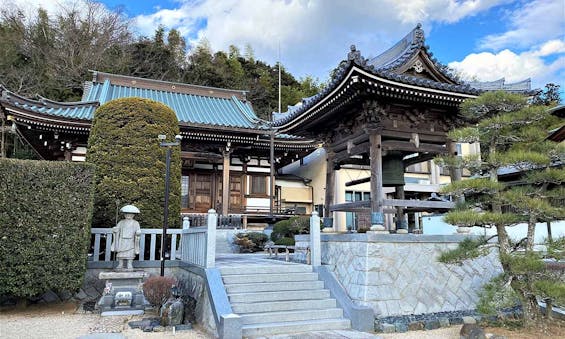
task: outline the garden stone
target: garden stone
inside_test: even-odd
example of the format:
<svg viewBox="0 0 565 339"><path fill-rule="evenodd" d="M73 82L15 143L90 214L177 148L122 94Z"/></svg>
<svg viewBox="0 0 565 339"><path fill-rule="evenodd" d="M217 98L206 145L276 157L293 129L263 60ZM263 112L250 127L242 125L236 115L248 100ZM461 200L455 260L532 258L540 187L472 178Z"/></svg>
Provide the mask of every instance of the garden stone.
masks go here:
<svg viewBox="0 0 565 339"><path fill-rule="evenodd" d="M412 322L408 324L408 330L411 331L423 330L424 328L424 323L419 321L415 321L417 322Z"/></svg>
<svg viewBox="0 0 565 339"><path fill-rule="evenodd" d="M153 332L163 332L165 331L165 327L163 326L156 326L153 328Z"/></svg>
<svg viewBox="0 0 565 339"><path fill-rule="evenodd" d="M463 324L476 324L477 322L475 318L470 316L464 316L463 318L462 316L463 322Z"/></svg>
<svg viewBox="0 0 565 339"><path fill-rule="evenodd" d="M58 294L59 298L63 301L66 301L72 298L73 296L71 292L64 290L66 291L59 292Z"/></svg>
<svg viewBox="0 0 565 339"><path fill-rule="evenodd" d="M395 330L395 325L387 323L382 323L377 327L377 331L379 331L383 333L395 333L396 329Z"/></svg>
<svg viewBox="0 0 565 339"><path fill-rule="evenodd" d="M449 319L445 317L441 317L438 320L441 328L442 327L449 327L450 325Z"/></svg>
<svg viewBox="0 0 565 339"><path fill-rule="evenodd" d="M408 327L406 323L402 322L398 322L394 324L396 332L403 333L408 331Z"/></svg>
<svg viewBox="0 0 565 339"><path fill-rule="evenodd" d="M427 330L431 330L440 328L440 325L439 320L429 320L425 322L425 329Z"/></svg>
<svg viewBox="0 0 565 339"><path fill-rule="evenodd" d="M84 289L80 289L75 295L74 298L80 301L84 300L84 299L88 298L88 295L82 290Z"/></svg>
<svg viewBox="0 0 565 339"><path fill-rule="evenodd" d="M460 331L460 339L486 339L486 337L483 328L476 324L470 324L468 323L463 325Z"/></svg>
<svg viewBox="0 0 565 339"><path fill-rule="evenodd" d="M44 302L49 303L60 302L61 300L57 294L51 290L49 290L43 294L41 298Z"/></svg>
<svg viewBox="0 0 565 339"><path fill-rule="evenodd" d="M166 326L173 326L182 324L184 316L184 307L183 303L181 299L175 299L171 298L162 306L160 314L161 318L161 325Z"/></svg>
<svg viewBox="0 0 565 339"><path fill-rule="evenodd" d="M185 331L193 329L191 324L178 324L180 325L175 325L174 327L176 331Z"/></svg>

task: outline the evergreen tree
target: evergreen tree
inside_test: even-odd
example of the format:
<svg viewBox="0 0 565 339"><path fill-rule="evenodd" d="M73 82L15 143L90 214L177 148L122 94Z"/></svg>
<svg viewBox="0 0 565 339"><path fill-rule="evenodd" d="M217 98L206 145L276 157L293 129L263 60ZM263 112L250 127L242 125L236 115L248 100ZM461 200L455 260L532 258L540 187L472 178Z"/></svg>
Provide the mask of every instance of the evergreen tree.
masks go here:
<svg viewBox="0 0 565 339"><path fill-rule="evenodd" d="M465 196L465 203L459 205L457 209L448 213L444 218L446 222L463 227L495 227L497 242L492 244L484 238L462 242L458 248L443 254L439 261L454 263L488 253L487 248L497 246L503 270L501 281L507 282L521 300L525 325L530 326L543 319L535 296L545 297L560 303L565 303L565 283L546 269L543 258L562 258L565 244L564 238L546 244L548 250L543 253L534 251L535 223L562 220L565 216L565 208L558 203L564 196L565 168L551 165L565 161L565 151L563 145L544 140L548 130L558 124L557 118L548 113L546 106L528 106L523 97L503 92L488 92L475 99L467 100L461 107L462 114L472 121L477 121L476 126L459 129L448 134L456 142L479 142L482 150L480 157L468 157L461 159L447 157L437 160L445 166L467 166L476 176L470 179L451 183L442 191L458 196ZM523 174L518 184L507 184L499 182L497 174L501 168L512 169ZM527 236L515 242L510 238L507 229L520 223L527 223Z"/></svg>

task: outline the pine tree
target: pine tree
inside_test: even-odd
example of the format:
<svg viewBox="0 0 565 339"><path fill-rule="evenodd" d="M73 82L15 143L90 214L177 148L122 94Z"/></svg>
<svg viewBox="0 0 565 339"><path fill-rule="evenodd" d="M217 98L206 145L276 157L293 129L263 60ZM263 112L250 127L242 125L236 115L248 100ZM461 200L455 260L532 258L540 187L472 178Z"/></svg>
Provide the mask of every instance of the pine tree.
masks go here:
<svg viewBox="0 0 565 339"><path fill-rule="evenodd" d="M506 282L521 300L525 326L531 326L543 320L536 296L563 304L565 300L565 282L549 271L543 259L562 259L565 248L564 238L546 243L546 251L534 251L535 223L565 219L565 208L558 203L564 195L565 170L562 166L565 156L564 145L545 140L548 130L560 123L556 117L550 114L545 106L528 105L522 96L501 92L490 92L467 101L461 107L461 112L468 120L477 122L475 126L462 128L449 133L449 137L458 142L479 142L482 151L480 157L451 158L445 157L437 160L445 166L465 166L476 175L471 179L452 183L444 188L444 193L465 197L465 201L444 217L446 222L463 227L493 227L497 230L495 243L483 237L463 242L455 249L444 253L439 260L446 263L456 263L488 253L488 248L497 247L503 271L502 281ZM513 170L522 174L518 183L507 184L498 180L498 173L501 168ZM527 235L522 239L513 242L506 228L520 224L527 223Z"/></svg>

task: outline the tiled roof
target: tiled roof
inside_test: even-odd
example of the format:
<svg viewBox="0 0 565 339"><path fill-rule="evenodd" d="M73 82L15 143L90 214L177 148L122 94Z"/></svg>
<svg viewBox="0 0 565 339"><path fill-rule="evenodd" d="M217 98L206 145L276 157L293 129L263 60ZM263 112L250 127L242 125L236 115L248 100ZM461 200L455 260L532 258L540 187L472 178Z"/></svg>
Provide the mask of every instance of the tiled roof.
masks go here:
<svg viewBox="0 0 565 339"><path fill-rule="evenodd" d="M52 101L48 99L40 97L38 100L34 100L20 96L14 93L9 91L0 85L0 91L2 94L0 101L8 103L15 108L20 108L25 111L31 111L42 114L62 117L64 118L80 120L91 120L94 112L99 105L99 102L93 101L69 102L64 103Z"/></svg>
<svg viewBox="0 0 565 339"><path fill-rule="evenodd" d="M85 91L82 102L70 102L66 103L56 102L43 98L33 100L22 97L1 87L2 101L6 102L13 106L38 113L70 119L87 120L92 120L95 111L98 106L115 99L130 97L138 97L150 99L163 103L175 111L180 123L250 129L268 129L268 123L258 118L255 114L250 103L246 100L244 91L227 90L216 88L189 85L95 72L94 81L85 83Z"/></svg>
<svg viewBox="0 0 565 339"><path fill-rule="evenodd" d="M511 83L505 83L505 77L494 81L484 82L475 81L477 82L470 82L471 86L481 90L490 91L502 90L510 92L527 92L531 91L531 80L530 78L523 80L519 82Z"/></svg>
<svg viewBox="0 0 565 339"><path fill-rule="evenodd" d="M177 115L178 120L182 123L245 128L261 128L266 125L254 113L249 103L238 99L234 96L227 98L200 95L145 88L132 87L114 84L108 79L101 83L93 83L85 100L97 101L103 104L108 101L120 98L133 97L138 97L150 99L160 102L170 107Z"/></svg>
<svg viewBox="0 0 565 339"><path fill-rule="evenodd" d="M414 29L398 43L388 50L376 57L370 60L363 58L359 51L355 51L355 47L352 45L352 52L348 54L348 59L341 62L329 83L322 91L315 96L303 99L302 105L293 107L289 112L273 122L273 126L282 126L296 117L309 109L329 94L344 80L347 75L349 70L354 66L376 76L403 84L412 85L425 88L447 91L454 93L476 95L480 94L480 90L472 87L468 84L458 84L454 76L449 73L446 66L442 65L432 57L432 53L428 51L428 47L425 44L424 32L419 24ZM438 71L446 77L454 82L453 84L440 82L407 74L400 74L395 71L409 60L422 49L424 50Z"/></svg>

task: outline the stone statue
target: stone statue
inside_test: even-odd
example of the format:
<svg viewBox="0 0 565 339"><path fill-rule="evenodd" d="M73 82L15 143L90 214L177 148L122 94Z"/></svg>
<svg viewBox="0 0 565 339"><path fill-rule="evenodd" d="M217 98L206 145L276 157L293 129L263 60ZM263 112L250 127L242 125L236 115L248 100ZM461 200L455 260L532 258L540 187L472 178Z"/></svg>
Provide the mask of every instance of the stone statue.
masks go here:
<svg viewBox="0 0 565 339"><path fill-rule="evenodd" d="M120 262L115 269L122 270L120 269L133 270L133 260L136 254L139 254L139 243L141 231L139 222L133 219L135 214L139 214L140 212L138 208L132 205L126 205L119 210L124 214L125 219L121 220L113 229L113 241L111 247L111 251L116 253L116 259ZM128 264L124 267L124 260Z"/></svg>

